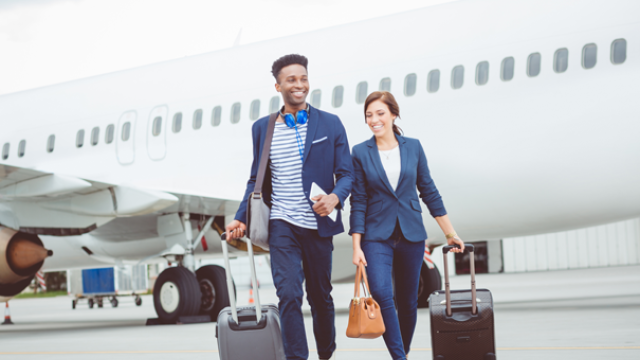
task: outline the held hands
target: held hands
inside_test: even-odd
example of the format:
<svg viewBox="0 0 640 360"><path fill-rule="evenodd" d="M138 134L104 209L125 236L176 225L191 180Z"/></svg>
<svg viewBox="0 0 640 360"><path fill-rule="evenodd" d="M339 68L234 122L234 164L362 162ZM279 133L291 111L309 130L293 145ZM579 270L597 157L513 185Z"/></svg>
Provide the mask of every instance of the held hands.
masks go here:
<svg viewBox="0 0 640 360"><path fill-rule="evenodd" d="M243 223L237 220L233 220L232 222L227 225L225 229L227 236L226 240L230 243L233 239L241 238L245 235L246 229L246 225Z"/></svg>
<svg viewBox="0 0 640 360"><path fill-rule="evenodd" d="M362 250L358 247L359 248L354 249L353 256L352 260L354 265L358 266L360 263L361 262L366 266L367 266L367 262L365 258L365 256Z"/></svg>
<svg viewBox="0 0 640 360"><path fill-rule="evenodd" d="M338 196L332 193L328 195L319 195L310 199L313 201L317 201L312 208L317 214L323 217L329 215L334 209L339 202Z"/></svg>
<svg viewBox="0 0 640 360"><path fill-rule="evenodd" d="M447 237L447 241L448 245L456 245L456 244L460 246L460 248L454 248L449 251L450 252L459 253L463 253L465 248L464 243L457 234L454 235L450 237Z"/></svg>

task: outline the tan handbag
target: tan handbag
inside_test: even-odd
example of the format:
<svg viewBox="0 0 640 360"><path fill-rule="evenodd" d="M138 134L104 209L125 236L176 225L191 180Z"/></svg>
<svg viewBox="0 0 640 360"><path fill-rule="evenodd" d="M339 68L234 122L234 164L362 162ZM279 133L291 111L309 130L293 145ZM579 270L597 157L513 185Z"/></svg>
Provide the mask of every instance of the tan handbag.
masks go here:
<svg viewBox="0 0 640 360"><path fill-rule="evenodd" d="M351 301L349 312L349 320L346 333L347 337L354 338L372 339L380 337L385 331L385 328L380 308L377 302L370 296L370 292L364 264L361 262L358 267L356 274L355 281L354 297ZM365 289L365 297L360 297L360 285L364 281Z"/></svg>

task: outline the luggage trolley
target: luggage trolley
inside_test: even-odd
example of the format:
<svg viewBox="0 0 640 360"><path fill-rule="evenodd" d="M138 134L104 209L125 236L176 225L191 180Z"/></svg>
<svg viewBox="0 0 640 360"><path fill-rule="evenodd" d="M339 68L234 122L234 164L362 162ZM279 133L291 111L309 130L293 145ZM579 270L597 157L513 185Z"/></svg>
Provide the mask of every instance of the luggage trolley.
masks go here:
<svg viewBox="0 0 640 360"><path fill-rule="evenodd" d="M87 299L88 307L92 308L96 305L101 309L104 305L105 297L115 309L119 304L118 297L127 296L134 296L134 302L138 307L143 303L140 294L145 294L148 289L148 282L147 265L141 265L127 265L119 267L113 267L93 269L76 269L67 271L67 286L69 295L73 295L72 306L74 310L82 299Z"/></svg>

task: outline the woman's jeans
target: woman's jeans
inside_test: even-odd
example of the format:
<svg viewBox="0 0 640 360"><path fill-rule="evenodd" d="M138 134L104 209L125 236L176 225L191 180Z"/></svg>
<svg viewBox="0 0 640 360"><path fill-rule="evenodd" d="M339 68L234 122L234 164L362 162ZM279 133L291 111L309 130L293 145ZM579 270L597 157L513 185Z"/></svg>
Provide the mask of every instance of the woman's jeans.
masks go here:
<svg viewBox="0 0 640 360"><path fill-rule="evenodd" d="M368 264L366 268L371 292L373 297L380 306L386 330L383 337L390 354L394 360L404 360L409 351L417 320L417 307L419 279L424 253L425 241L411 242L405 239L398 226L391 238L385 241L363 241L361 246ZM394 302L394 295L393 286L395 278L395 293L397 305L397 314Z"/></svg>

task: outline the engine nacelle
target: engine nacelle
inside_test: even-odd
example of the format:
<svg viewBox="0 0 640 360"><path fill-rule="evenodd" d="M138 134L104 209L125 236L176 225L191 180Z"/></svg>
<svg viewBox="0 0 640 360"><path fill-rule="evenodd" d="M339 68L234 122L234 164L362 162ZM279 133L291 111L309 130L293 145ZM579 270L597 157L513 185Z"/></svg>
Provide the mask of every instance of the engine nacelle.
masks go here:
<svg viewBox="0 0 640 360"><path fill-rule="evenodd" d="M45 249L42 242L37 235L20 232L6 227L0 226L0 296L8 297L17 295L30 283L34 276L43 264L45 259L54 253L50 250Z"/></svg>

